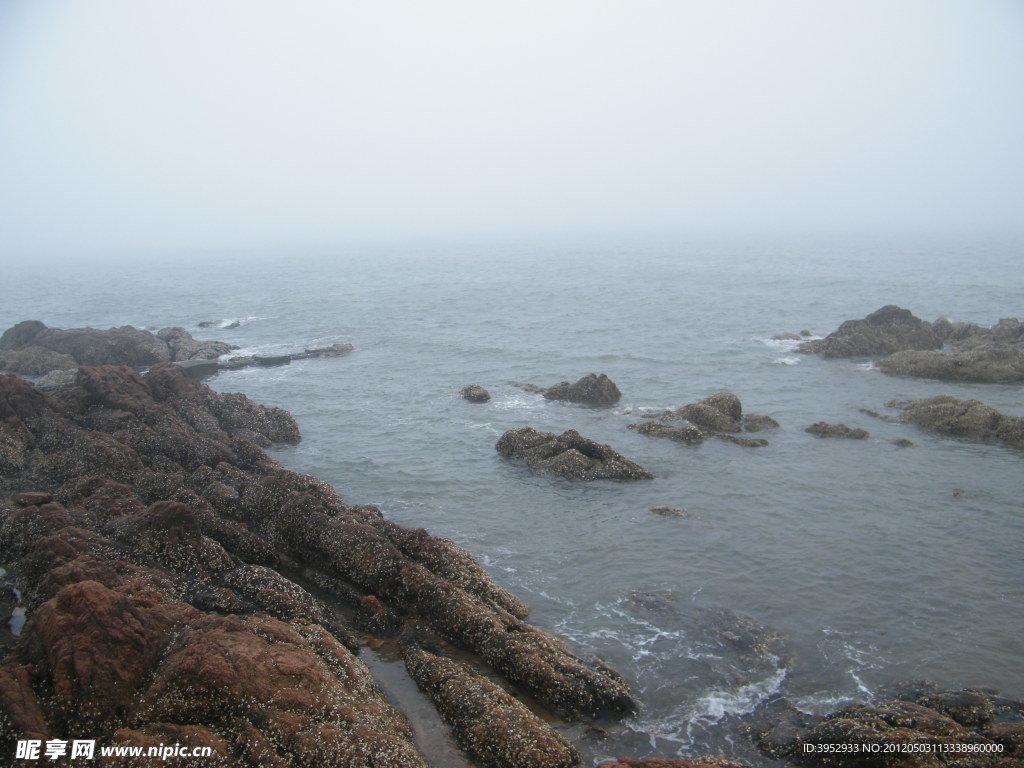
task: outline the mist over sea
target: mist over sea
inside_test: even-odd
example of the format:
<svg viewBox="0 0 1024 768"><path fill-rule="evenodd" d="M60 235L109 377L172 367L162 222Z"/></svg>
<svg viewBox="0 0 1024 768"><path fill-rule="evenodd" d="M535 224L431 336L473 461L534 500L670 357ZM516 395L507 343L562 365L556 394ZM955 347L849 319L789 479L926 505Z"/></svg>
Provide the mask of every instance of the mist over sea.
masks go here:
<svg viewBox="0 0 1024 768"><path fill-rule="evenodd" d="M965 442L874 419L858 409L886 412L886 401L945 394L978 399L1008 414L1024 415L1022 387L884 377L867 359L827 360L794 352L795 342L771 340L774 334L806 330L821 336L890 302L920 316L991 325L1002 317L1024 317L1024 242L998 239L878 240L694 241L679 244L353 248L328 251L91 262L89 266L41 262L7 266L1 326L36 318L53 327L184 326L196 336L240 344L240 354L282 352L342 341L356 346L348 356L221 372L206 383L292 412L304 436L301 444L269 449L275 460L332 483L350 503L377 504L390 519L458 541L532 608L530 620L622 671L638 694L642 710L614 735L663 755L725 753L764 763L734 726L757 707L779 696L815 713L863 699L896 680L929 678L943 687L991 686L1010 696L1024 697L1024 454L1008 447ZM557 432L572 428L621 452L656 475L652 482L582 484L536 476L498 456L493 444L505 430L521 425ZM637 410L675 408L721 390L735 392L746 411L770 415L782 425L762 449L711 440L693 447L628 431ZM624 393L618 406L600 409L549 401L513 386L514 381L549 386L591 372L605 372ZM802 429L823 419L869 430L865 441L819 440ZM458 389L473 382L489 389L493 400L479 406L459 398ZM750 651L745 641L763 625L779 638ZM687 517L659 517L650 507L681 507ZM593 757L617 750L596 741L583 751Z"/></svg>

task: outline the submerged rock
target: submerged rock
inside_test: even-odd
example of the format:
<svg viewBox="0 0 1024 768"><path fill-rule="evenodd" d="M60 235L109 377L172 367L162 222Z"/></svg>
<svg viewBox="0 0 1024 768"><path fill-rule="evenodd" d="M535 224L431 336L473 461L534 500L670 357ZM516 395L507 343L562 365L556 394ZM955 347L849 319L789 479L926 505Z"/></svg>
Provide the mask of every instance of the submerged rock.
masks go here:
<svg viewBox="0 0 1024 768"><path fill-rule="evenodd" d="M556 475L573 480L629 480L652 479L653 475L615 451L609 446L586 439L574 430L569 430L560 435L539 431L528 427L507 430L496 443L496 448L506 459L523 459L536 474Z"/></svg>
<svg viewBox="0 0 1024 768"><path fill-rule="evenodd" d="M685 518L690 516L688 512L681 508L665 506L653 507L648 510L663 517L672 517Z"/></svg>
<svg viewBox="0 0 1024 768"><path fill-rule="evenodd" d="M946 395L908 401L891 401L888 406L902 409L899 421L914 424L939 433L972 440L1000 442L1016 448L1024 448L1024 418L1005 415L993 408L976 400L961 400L951 396Z"/></svg>
<svg viewBox="0 0 1024 768"><path fill-rule="evenodd" d="M805 432L821 437L832 437L852 439L865 439L869 437L869 433L865 430L860 428L852 428L842 423L836 424L830 424L826 422L818 422L804 429Z"/></svg>
<svg viewBox="0 0 1024 768"><path fill-rule="evenodd" d="M463 387L460 391L460 395L465 399L473 403L483 403L489 401L491 397L490 393L482 386L473 384Z"/></svg>

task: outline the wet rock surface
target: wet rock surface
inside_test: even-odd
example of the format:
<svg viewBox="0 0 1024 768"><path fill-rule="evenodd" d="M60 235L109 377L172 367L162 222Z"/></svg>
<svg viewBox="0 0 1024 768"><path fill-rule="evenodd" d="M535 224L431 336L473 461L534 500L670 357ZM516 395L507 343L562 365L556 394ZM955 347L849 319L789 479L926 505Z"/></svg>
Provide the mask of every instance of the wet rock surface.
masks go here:
<svg viewBox="0 0 1024 768"><path fill-rule="evenodd" d="M124 366L81 367L74 382L47 395L18 376L0 375L0 498L0 564L15 575L29 621L0 662L0 752L13 754L15 739L94 735L102 743L146 744L169 740L213 746L216 766L424 766L403 716L387 702L354 652L358 640L323 595L365 614L364 631L396 632L413 621L443 642L473 652L481 663L563 717L629 713L636 707L623 679L600 664L584 663L553 636L525 623L526 606L492 580L467 552L448 540L392 524L374 507L349 505L326 483L284 469L265 454L261 446L300 439L296 423L285 411L256 405L242 395L216 394L171 363L157 363L145 377ZM315 595L286 574L284 563L299 564ZM502 732L496 728L487 738L501 750Z"/></svg>
<svg viewBox="0 0 1024 768"><path fill-rule="evenodd" d="M842 423L836 424L832 424L825 422L818 422L804 429L805 432L820 437L831 437L849 439L867 439L870 435L866 430L859 428L852 428Z"/></svg>
<svg viewBox="0 0 1024 768"><path fill-rule="evenodd" d="M483 403L489 401L491 397L490 393L482 386L473 384L463 387L460 391L460 396L472 403Z"/></svg>
<svg viewBox="0 0 1024 768"><path fill-rule="evenodd" d="M1017 448L1024 448L1024 418L1006 415L977 400L961 400L952 396L946 395L908 401L891 401L886 405L903 410L898 421L919 426L938 433L970 440L998 442Z"/></svg>
<svg viewBox="0 0 1024 768"><path fill-rule="evenodd" d="M644 414L650 421L627 425L629 429L654 437L660 437L690 444L698 444L705 439L713 437L749 447L762 447L768 444L767 440L760 438L752 439L736 437L734 433L763 431L779 428L779 423L769 416L756 414L744 414L740 399L734 393L724 391L713 394L698 402L685 405L673 410L664 411L659 414ZM674 425L680 421L689 422L682 426Z"/></svg>
<svg viewBox="0 0 1024 768"><path fill-rule="evenodd" d="M511 429L505 432L496 444L496 449L505 458L524 461L537 474L558 476L573 480L612 480L627 481L654 478L651 474L635 463L624 457L606 444L600 444L583 437L573 429L558 435L524 427Z"/></svg>
<svg viewBox="0 0 1024 768"><path fill-rule="evenodd" d="M1022 764L1021 735L1024 731L1021 715L1024 703L1003 699L992 690L964 690L940 692L933 685L925 684L898 686L889 694L898 697L871 704L854 704L820 718L776 705L774 713L750 723L747 730L767 756L817 766L839 766L911 768L950 766L966 768L1018 768Z"/></svg>
<svg viewBox="0 0 1024 768"><path fill-rule="evenodd" d="M827 357L884 356L875 363L878 369L889 375L987 383L1010 383L1024 381L1024 324L1015 318L1002 319L990 328L968 323L952 323L942 317L933 323L921 320L905 309L889 305L862 319L846 321L834 332L824 339L808 341L796 348L801 353L819 353Z"/></svg>
<svg viewBox="0 0 1024 768"><path fill-rule="evenodd" d="M467 666L417 647L405 647L404 657L407 668L419 687L432 699L445 720L451 727L456 740L473 760L489 768L574 768L580 764L580 758L575 748L551 727L499 686L476 673Z"/></svg>
<svg viewBox="0 0 1024 768"><path fill-rule="evenodd" d="M524 391L543 395L546 399L564 401L596 406L610 405L619 401L621 394L617 386L603 373L599 374L589 373L573 383L563 381L545 389L534 384L517 382L513 384Z"/></svg>
<svg viewBox="0 0 1024 768"><path fill-rule="evenodd" d="M821 354L828 358L887 355L902 350L934 350L942 347L943 340L930 324L913 315L909 310L893 305L887 305L861 319L844 321L838 329L824 338L807 341L797 347L798 352L808 354Z"/></svg>

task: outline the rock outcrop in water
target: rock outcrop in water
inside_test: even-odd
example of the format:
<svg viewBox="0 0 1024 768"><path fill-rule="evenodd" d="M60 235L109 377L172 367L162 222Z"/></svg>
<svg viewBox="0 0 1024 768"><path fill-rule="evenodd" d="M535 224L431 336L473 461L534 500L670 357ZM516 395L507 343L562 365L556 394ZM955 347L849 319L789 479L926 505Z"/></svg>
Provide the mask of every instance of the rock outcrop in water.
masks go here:
<svg viewBox="0 0 1024 768"><path fill-rule="evenodd" d="M471 403L481 403L488 402L491 398L490 393L482 386L473 384L463 387L460 391L459 395Z"/></svg>
<svg viewBox="0 0 1024 768"><path fill-rule="evenodd" d="M390 612L390 629L415 621L437 641L471 650L480 661L562 717L631 712L635 707L624 680L600 664L586 664L550 635L523 622L527 609L453 542L390 523L374 508L347 505L328 485L275 464L260 446L300 439L295 422L285 411L257 406L242 395L217 394L166 362L142 376L126 367L82 367L74 383L47 395L17 376L0 376L0 499L0 562L21 589L30 620L0 663L0 753L14 754L14 740L94 737L104 744L173 743L212 746L211 766L424 766L404 718L384 698L354 651L357 641L324 600L346 601L369 612ZM282 571L283 562L303 574L306 587ZM498 730L488 738L500 745Z"/></svg>
<svg viewBox="0 0 1024 768"><path fill-rule="evenodd" d="M183 327L170 327L162 329L155 334L129 326L104 330L88 328L62 330L49 328L39 321L24 321L8 329L0 338L0 369L29 376L45 376L40 385L51 389L72 382L78 366L118 365L145 368L161 362L177 362L194 378L210 375L220 370L287 364L295 360L336 357L352 351L353 345L340 343L276 355L254 355L220 359L239 347L224 342L197 340Z"/></svg>
<svg viewBox="0 0 1024 768"><path fill-rule="evenodd" d="M56 370L74 369L79 366L116 365L144 367L167 361L215 358L237 348L223 342L194 340L184 328L164 328L156 334L130 326L101 330L90 328L63 329L49 328L40 321L23 321L4 332L0 339L0 369L37 377Z"/></svg>
<svg viewBox="0 0 1024 768"><path fill-rule="evenodd" d="M1021 717L1023 703L1000 698L992 691L970 690L939 692L932 690L916 691L909 687L903 697L868 705L852 705L820 718L793 711L749 727L764 752L771 758L793 760L806 765L848 768L937 768L944 766L963 768L1019 768L1024 762L1024 724Z"/></svg>
<svg viewBox="0 0 1024 768"><path fill-rule="evenodd" d="M507 430L497 442L496 449L505 458L524 461L537 474L560 476L572 480L612 480L627 481L653 478L652 474L620 454L606 444L601 444L583 437L573 429L559 435L524 427Z"/></svg>
<svg viewBox="0 0 1024 768"><path fill-rule="evenodd" d="M516 383L516 386L526 391L543 395L546 399L571 402L594 406L602 406L611 405L619 401L621 394L617 386L604 373L598 374L590 373L573 383L563 381L545 389L532 384Z"/></svg>
<svg viewBox="0 0 1024 768"><path fill-rule="evenodd" d="M826 357L843 357L887 355L900 350L934 350L942 347L942 338L935 332L930 324L913 315L910 311L894 305L887 305L861 319L844 321L838 329L822 339L807 341L796 347L800 353L821 354Z"/></svg>
<svg viewBox="0 0 1024 768"><path fill-rule="evenodd" d="M804 342L796 350L802 353L819 353L827 357L884 356L875 363L880 371L889 375L911 376L952 381L968 381L986 383L1008 383L1024 381L1024 325L1018 319L1002 319L990 328L964 323L953 323L943 318L931 323L921 320L905 309L889 304L861 320L848 320L826 338Z"/></svg>
<svg viewBox="0 0 1024 768"><path fill-rule="evenodd" d="M961 400L951 396L946 395L908 401L893 401L886 404L890 407L903 409L898 421L913 424L947 435L973 440L998 442L1017 448L1024 448L1024 418L1006 415L987 405L976 400Z"/></svg>
<svg viewBox="0 0 1024 768"><path fill-rule="evenodd" d="M745 431L754 432L778 428L778 423L769 416L754 414L744 415L741 402L737 396L730 392L722 391L711 395L696 403L689 404L657 414L645 415L651 421L628 425L628 428L653 437L661 437L690 444L698 444L710 436L747 446L760 447L768 445L765 439L752 439L736 437L734 433ZM684 421L689 423L681 426L662 423Z"/></svg>

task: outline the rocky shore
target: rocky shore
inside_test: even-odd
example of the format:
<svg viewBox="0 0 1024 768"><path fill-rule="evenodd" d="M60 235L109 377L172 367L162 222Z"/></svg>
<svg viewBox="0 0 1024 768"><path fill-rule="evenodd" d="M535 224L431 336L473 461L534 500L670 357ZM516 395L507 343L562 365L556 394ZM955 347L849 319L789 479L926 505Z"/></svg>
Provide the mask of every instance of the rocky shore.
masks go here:
<svg viewBox="0 0 1024 768"><path fill-rule="evenodd" d="M883 373L945 380L990 383L1010 383L1024 381L1024 324L1014 318L1001 320L990 328L968 323L953 323L943 317L931 323L914 316L909 310L893 305L887 305L863 318L846 321L825 338L806 341L797 347L797 352L833 358L865 356L880 357L876 364Z"/></svg>
<svg viewBox="0 0 1024 768"><path fill-rule="evenodd" d="M415 626L421 642L405 649L411 675L431 694L460 744L484 766L572 766L574 753L547 721L519 704L494 680L501 680L555 717L573 719L630 714L636 706L624 680L598 660L584 662L553 636L525 622L526 608L453 542L388 522L374 507L349 505L326 483L283 469L261 449L275 442L298 442L298 427L287 411L255 405L243 395L217 394L171 363L157 361L144 377L125 366L81 367L73 383L47 394L16 375L0 376L0 561L28 610L28 623L0 652L0 754L13 755L15 740L97 738L101 744L144 745L174 742L212 747L211 766L425 766L403 714L386 700L357 654L359 641L347 617L390 615L392 632ZM471 661L446 658L450 650Z"/></svg>
<svg viewBox="0 0 1024 768"><path fill-rule="evenodd" d="M341 356L353 350L352 345L340 343L281 354L225 357L239 348L226 342L194 339L186 329L177 326L164 328L155 333L130 326L101 330L90 328L60 329L48 327L40 321L31 320L18 323L0 335L0 370L32 377L44 377L37 383L47 389L73 383L79 366L123 365L142 370L161 362L174 362L188 372L191 377L198 378L224 370L256 366L284 365L296 360Z"/></svg>

